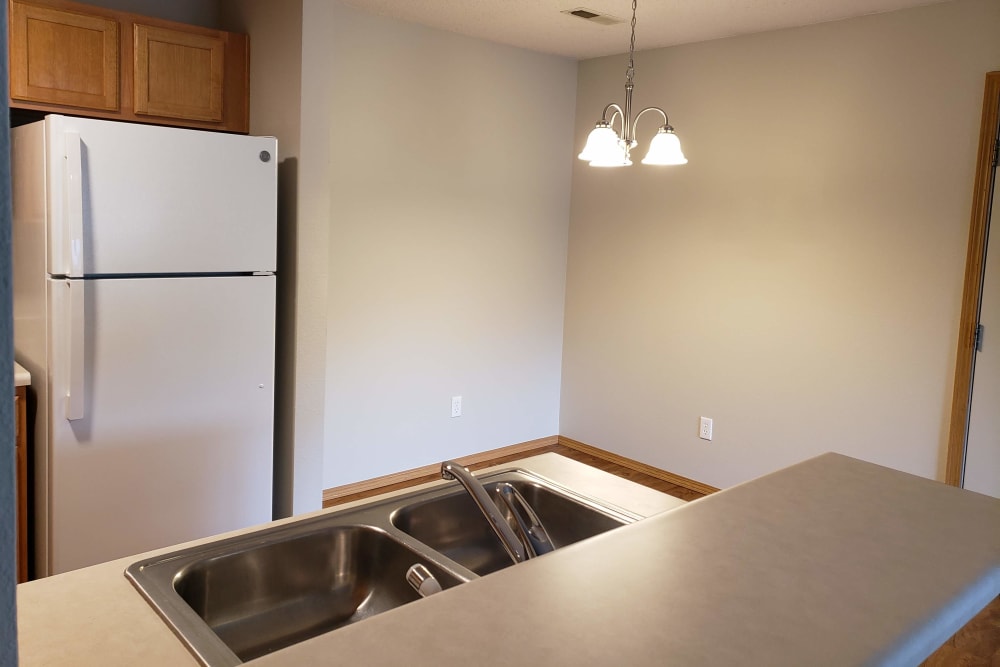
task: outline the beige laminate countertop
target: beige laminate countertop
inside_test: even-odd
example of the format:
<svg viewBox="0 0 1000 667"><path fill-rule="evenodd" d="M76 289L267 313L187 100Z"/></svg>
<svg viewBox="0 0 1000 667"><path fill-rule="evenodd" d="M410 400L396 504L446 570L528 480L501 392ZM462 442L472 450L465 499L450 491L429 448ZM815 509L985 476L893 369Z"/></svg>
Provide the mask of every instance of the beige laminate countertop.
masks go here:
<svg viewBox="0 0 1000 667"><path fill-rule="evenodd" d="M23 367L14 361L14 381L15 387L26 386L30 385L31 381L30 373Z"/></svg>
<svg viewBox="0 0 1000 667"><path fill-rule="evenodd" d="M589 665L742 665L781 666L916 665L1000 593L1000 501L840 455L826 454L641 521L277 652L249 663L261 667L301 665L430 666ZM19 618L23 665L192 665L192 660L120 574L131 558L19 587ZM600 487L575 486L570 480L555 480L630 510L626 481L605 481L595 470L576 479ZM636 502L655 513L655 495ZM554 477L525 461L524 468Z"/></svg>
<svg viewBox="0 0 1000 667"><path fill-rule="evenodd" d="M125 568L134 562L161 553L223 537L219 536L146 553L19 585L17 591L20 667L135 667L194 667L199 664L124 576ZM683 501L555 454L543 454L487 469L500 470L523 467L553 481L641 516L648 516L684 505ZM369 499L269 524L287 523L320 514L347 509L376 500ZM416 488L423 488L456 482L433 482ZM379 498L408 492L412 488ZM227 537L250 531L231 532ZM305 664L292 660L288 665Z"/></svg>

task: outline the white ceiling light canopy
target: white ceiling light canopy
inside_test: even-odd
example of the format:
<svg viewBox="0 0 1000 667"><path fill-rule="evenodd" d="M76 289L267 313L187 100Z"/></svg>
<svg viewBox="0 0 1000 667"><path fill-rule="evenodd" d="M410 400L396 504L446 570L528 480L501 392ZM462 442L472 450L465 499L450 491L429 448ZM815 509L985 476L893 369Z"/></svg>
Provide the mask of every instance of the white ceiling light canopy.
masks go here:
<svg viewBox="0 0 1000 667"><path fill-rule="evenodd" d="M626 74L626 94L624 110L616 103L607 104L601 117L588 137L586 145L578 157L596 167L631 166L630 152L637 144L635 136L639 119L648 112L659 113L663 121L652 140L642 163L653 165L675 165L686 164L687 160L681 149L680 142L668 120L667 114L660 107L648 107L641 110L632 120L632 98L634 86L634 64L636 9L637 0L632 1L631 39L628 64ZM621 133L616 132L613 127L616 120L620 122ZM607 114L614 111L609 119Z"/></svg>

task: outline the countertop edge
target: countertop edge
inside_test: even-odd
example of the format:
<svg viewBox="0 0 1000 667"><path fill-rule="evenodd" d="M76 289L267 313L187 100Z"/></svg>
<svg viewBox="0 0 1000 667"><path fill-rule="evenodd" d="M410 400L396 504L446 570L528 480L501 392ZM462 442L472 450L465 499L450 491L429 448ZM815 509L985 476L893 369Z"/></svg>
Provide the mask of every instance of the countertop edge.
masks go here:
<svg viewBox="0 0 1000 667"><path fill-rule="evenodd" d="M364 655L366 667L397 665L402 660L415 667L464 665L469 654L451 643L422 641L443 629L462 638L461 646L476 646L477 663L492 666L515 664L655 666L668 660L687 666L738 664L774 667L810 664L863 665L911 665L926 657L1000 591L1000 535L985 528L1000 525L1000 501L838 454L825 454L588 541L492 575L362 623L297 644L251 663L260 667L292 664L335 665L338 654Z"/></svg>
<svg viewBox="0 0 1000 667"><path fill-rule="evenodd" d="M28 370L16 362L14 362L14 383L15 387L29 386L31 383L31 376Z"/></svg>

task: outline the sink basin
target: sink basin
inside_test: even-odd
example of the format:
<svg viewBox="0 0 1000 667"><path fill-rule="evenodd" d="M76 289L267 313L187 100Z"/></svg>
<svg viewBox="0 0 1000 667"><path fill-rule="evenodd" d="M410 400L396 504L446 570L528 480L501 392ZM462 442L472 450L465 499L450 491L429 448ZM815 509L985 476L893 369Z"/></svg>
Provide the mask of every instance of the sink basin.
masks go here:
<svg viewBox="0 0 1000 667"><path fill-rule="evenodd" d="M461 490L442 496L411 503L394 512L391 520L395 527L479 575L485 575L514 564L483 515L467 492ZM506 481L511 483L535 511L557 549L632 522L634 518L545 484L522 473L501 473L479 478L507 519L511 518L496 489L497 482Z"/></svg>
<svg viewBox="0 0 1000 667"><path fill-rule="evenodd" d="M468 494L457 483L409 493L348 510L331 513L169 553L130 565L125 575L204 666L229 667L420 599L406 580L406 572L413 564L422 563L445 589L514 564ZM634 516L593 501L524 471L510 470L478 477L492 494L498 482L511 482L534 509L558 548L636 520Z"/></svg>
<svg viewBox="0 0 1000 667"><path fill-rule="evenodd" d="M419 599L405 579L407 568L422 562L445 589L464 580L375 527L356 525L317 527L303 534L295 529L279 536L255 534L245 539L213 544L210 551L198 548L130 566L127 573L202 662L211 665L234 665Z"/></svg>

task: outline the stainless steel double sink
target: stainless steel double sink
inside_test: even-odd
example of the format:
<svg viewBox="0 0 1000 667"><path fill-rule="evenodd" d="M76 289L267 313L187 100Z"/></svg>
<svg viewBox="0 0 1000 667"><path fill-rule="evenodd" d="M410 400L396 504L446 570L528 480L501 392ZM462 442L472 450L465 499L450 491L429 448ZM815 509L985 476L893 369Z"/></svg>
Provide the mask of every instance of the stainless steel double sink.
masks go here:
<svg viewBox="0 0 1000 667"><path fill-rule="evenodd" d="M470 496L457 483L407 494L340 512L335 512L170 553L132 564L126 571L127 577L199 660L208 667L229 667L419 599L418 593L406 582L406 572L413 564L423 564L444 590L514 564ZM558 548L635 521L638 517L562 487L529 472L513 469L478 477L491 494L496 483L511 482L532 506Z"/></svg>

